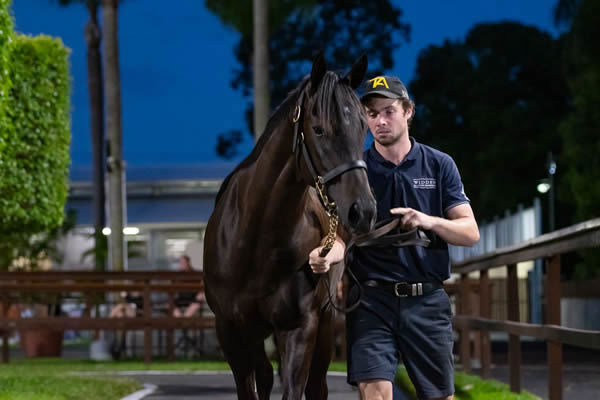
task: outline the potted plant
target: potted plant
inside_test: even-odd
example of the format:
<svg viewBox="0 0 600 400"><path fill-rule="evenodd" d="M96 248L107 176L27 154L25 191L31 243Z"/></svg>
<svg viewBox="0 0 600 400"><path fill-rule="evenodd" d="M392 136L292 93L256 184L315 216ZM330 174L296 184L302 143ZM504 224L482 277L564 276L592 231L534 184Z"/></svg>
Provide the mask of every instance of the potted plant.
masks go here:
<svg viewBox="0 0 600 400"><path fill-rule="evenodd" d="M49 270L54 262L58 263L62 262L62 255L57 246L58 240L69 232L75 225L75 212L68 212L64 220L63 224L47 232L42 232L32 236L21 232L4 235L0 245L0 265L11 271L22 271L26 273L30 271ZM44 329L19 330L19 339L22 348L27 357L59 357L62 351L63 332ZM48 317L61 315L61 294L39 293L29 293L20 297L16 308L20 317L24 318L31 317Z"/></svg>

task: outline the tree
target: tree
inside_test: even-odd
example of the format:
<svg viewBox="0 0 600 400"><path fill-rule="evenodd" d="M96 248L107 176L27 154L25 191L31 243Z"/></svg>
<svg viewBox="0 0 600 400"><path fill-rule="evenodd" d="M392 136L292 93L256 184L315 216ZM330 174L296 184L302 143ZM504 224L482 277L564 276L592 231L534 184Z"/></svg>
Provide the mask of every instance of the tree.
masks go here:
<svg viewBox="0 0 600 400"><path fill-rule="evenodd" d="M569 87L573 96L573 106L571 111L561 124L560 129L565 150L563 165L566 169L566 183L563 187L563 196L574 199L575 217L579 222L600 216L598 204L600 204L600 159L598 155L600 148L600 110L598 106L600 102L600 48L596 39L600 34L600 26L597 21L600 10L600 4L596 1L580 0L565 42L567 58ZM583 252L583 262L577 265L575 275L581 278L589 278L600 274L600 250L596 248Z"/></svg>
<svg viewBox="0 0 600 400"><path fill-rule="evenodd" d="M280 104L308 71L308 67L316 53L323 48L329 65L334 69L346 68L364 52L369 56L369 74L374 75L393 68L393 52L397 51L403 41L407 41L409 37L409 26L401 21L403 12L391 4L390 0L375 0L371 2L332 0L310 1L306 0L297 7L293 1L269 2L269 52L278 56L270 59L270 78L269 85L272 105ZM247 15L242 7L232 19L225 19L230 15L220 7L221 12L216 12L224 21L237 29L242 35L235 50L240 69L235 70L231 86L240 90L249 99L253 93L252 80L252 58L253 44L252 39L247 30ZM252 124L253 104L250 100L246 112L249 133L254 132ZM213 10L212 1L207 0L207 7Z"/></svg>
<svg viewBox="0 0 600 400"><path fill-rule="evenodd" d="M125 254L125 243L123 233L124 218L123 211L123 204L124 200L123 189L122 133L121 108L121 92L119 60L118 29L118 0L103 0L102 6L103 14L104 40L103 45L105 82L106 114L106 128L108 140L107 163L109 178L109 202L111 235L110 236L112 269L118 271L124 269Z"/></svg>
<svg viewBox="0 0 600 400"><path fill-rule="evenodd" d="M529 204L535 196L538 180L546 176L545 164L548 150L561 157L562 148L557 126L568 110L569 96L559 60L561 51L559 43L548 34L537 29L515 23L506 23L476 25L468 33L465 41L446 42L441 46L431 46L423 50L419 55L415 79L410 83L410 90L418 107L411 133L426 143L452 155L460 169L467 193L470 197L478 219L492 218L519 204ZM562 179L559 173L555 181Z"/></svg>
<svg viewBox="0 0 600 400"><path fill-rule="evenodd" d="M98 11L101 0L58 0L60 5L68 6L76 3L84 5L88 10L90 19L86 25L84 33L87 46L87 61L88 85L90 108L90 126L93 160L92 159L93 191L94 236L96 243L101 244L106 241L106 237L101 233L106 224L105 205L104 172L105 167L104 146L104 110L102 64L100 48L101 38L101 32L98 20ZM96 269L105 269L105 258L96 253L95 260Z"/></svg>

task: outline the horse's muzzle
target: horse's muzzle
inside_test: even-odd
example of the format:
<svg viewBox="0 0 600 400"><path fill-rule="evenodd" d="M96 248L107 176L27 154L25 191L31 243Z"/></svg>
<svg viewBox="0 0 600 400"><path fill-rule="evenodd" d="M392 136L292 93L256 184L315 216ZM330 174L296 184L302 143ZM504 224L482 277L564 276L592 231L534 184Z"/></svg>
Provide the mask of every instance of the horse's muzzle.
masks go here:
<svg viewBox="0 0 600 400"><path fill-rule="evenodd" d="M369 232L375 223L376 215L376 208L375 201L369 197L363 197L365 198L360 198L353 202L349 208L347 221L351 230L356 234L360 234Z"/></svg>

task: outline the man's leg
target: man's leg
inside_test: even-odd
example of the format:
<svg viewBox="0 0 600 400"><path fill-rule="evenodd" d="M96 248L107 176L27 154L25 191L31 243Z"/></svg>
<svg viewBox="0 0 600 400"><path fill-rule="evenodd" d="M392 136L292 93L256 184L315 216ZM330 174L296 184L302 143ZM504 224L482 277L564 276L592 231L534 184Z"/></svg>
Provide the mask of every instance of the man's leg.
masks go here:
<svg viewBox="0 0 600 400"><path fill-rule="evenodd" d="M379 379L360 382L359 381L360 400L393 400L393 389L392 382L387 380Z"/></svg>

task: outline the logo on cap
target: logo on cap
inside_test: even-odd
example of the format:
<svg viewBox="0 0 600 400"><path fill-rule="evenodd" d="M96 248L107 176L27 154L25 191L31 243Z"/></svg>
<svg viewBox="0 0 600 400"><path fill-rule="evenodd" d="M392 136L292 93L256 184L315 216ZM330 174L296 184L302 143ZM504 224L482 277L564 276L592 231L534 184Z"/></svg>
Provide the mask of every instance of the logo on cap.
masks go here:
<svg viewBox="0 0 600 400"><path fill-rule="evenodd" d="M380 76L369 80L369 82L373 82L372 88L374 89L375 88L379 86L384 86L389 89L389 87L385 78L385 77Z"/></svg>

